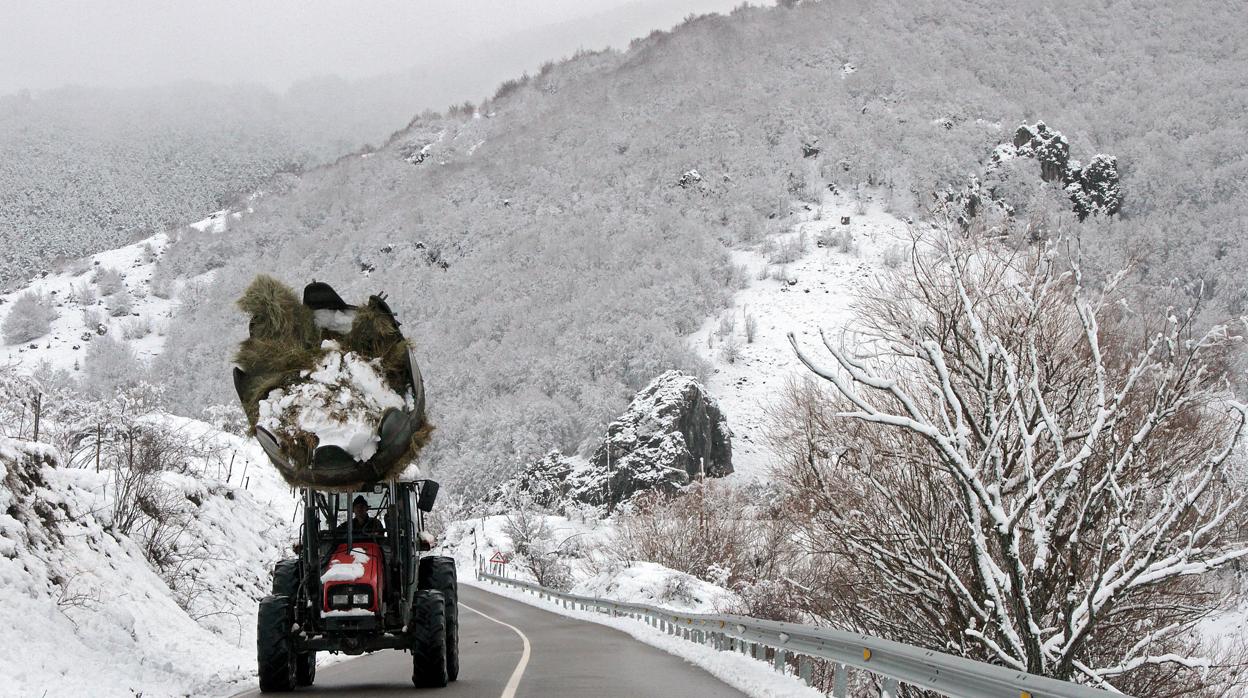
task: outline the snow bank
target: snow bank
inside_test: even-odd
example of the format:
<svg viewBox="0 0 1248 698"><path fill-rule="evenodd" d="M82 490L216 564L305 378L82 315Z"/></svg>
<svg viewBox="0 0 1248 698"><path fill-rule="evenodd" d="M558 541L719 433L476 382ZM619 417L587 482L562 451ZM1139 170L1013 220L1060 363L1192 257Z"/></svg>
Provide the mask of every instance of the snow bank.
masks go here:
<svg viewBox="0 0 1248 698"><path fill-rule="evenodd" d="M235 452L232 484L202 473L161 472L160 484L168 505L180 513L175 566L160 570L143 552L159 531L138 525L126 535L118 529L114 506L117 486L112 473L61 466L59 454L49 446L0 437L0 625L8 630L0 635L0 694L40 696L229 695L255 681L255 602L269 591L272 562L288 555L293 505L288 488L269 486L269 479L243 476L255 454ZM213 438L213 428L190 420L170 420L170 428L185 429L186 438ZM224 444L238 438L216 432Z"/></svg>
<svg viewBox="0 0 1248 698"><path fill-rule="evenodd" d="M537 597L514 588L477 580L471 575L462 575L459 582L473 586L562 615L618 629L645 643L680 657L701 668L727 684L755 698L825 698L823 693L806 685L798 677L774 671L769 664L738 653L718 650L670 635L639 620L565 608L555 602Z"/></svg>
<svg viewBox="0 0 1248 698"><path fill-rule="evenodd" d="M554 555L567 566L571 580L569 592L621 601L656 605L692 613L712 613L730 608L738 598L732 591L654 562L621 560L616 555L614 520L576 520L561 516L534 514L544 521L549 530ZM487 560L497 552L508 554L513 558L507 569L507 576L536 582L525 565L523 556L515 556L515 546L506 532L507 515L497 515L456 522L450 525L441 537L439 553L455 557L461 577L470 575L480 560Z"/></svg>

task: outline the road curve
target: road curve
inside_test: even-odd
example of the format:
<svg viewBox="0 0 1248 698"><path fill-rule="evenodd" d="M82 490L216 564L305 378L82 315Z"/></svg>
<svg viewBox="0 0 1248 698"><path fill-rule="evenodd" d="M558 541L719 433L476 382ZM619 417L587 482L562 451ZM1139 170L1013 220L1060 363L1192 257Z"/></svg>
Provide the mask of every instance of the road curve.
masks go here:
<svg viewBox="0 0 1248 698"><path fill-rule="evenodd" d="M674 695L691 698L726 698L746 696L703 670L675 656L641 642L616 629L563 616L465 585L460 587L460 647L461 667L459 679L444 689L414 690L410 681L411 662L409 653L384 651L318 669L315 685L297 692L360 697L424 693L441 698L631 698ZM526 646L521 634L528 640L530 652L522 670L518 671ZM259 696L258 689L238 696ZM514 694L504 692L514 687Z"/></svg>

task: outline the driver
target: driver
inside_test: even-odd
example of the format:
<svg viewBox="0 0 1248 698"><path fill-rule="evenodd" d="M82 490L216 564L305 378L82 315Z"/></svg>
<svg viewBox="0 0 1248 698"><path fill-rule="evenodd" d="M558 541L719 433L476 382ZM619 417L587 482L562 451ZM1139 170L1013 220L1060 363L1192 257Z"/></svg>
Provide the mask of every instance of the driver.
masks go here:
<svg viewBox="0 0 1248 698"><path fill-rule="evenodd" d="M357 495L352 504L352 517L350 523L354 534L372 536L384 534L384 527L380 520L368 514L369 506L363 495ZM343 532L347 531L348 522L344 522L338 526L338 531Z"/></svg>

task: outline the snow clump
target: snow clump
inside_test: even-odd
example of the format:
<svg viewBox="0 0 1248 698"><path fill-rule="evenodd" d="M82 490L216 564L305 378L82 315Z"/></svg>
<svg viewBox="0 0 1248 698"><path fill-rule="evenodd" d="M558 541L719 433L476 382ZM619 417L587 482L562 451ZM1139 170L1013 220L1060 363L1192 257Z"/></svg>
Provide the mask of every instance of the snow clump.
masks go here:
<svg viewBox="0 0 1248 698"><path fill-rule="evenodd" d="M304 381L285 389L275 389L259 402L259 424L274 434L295 441L305 441L314 438L317 446L338 446L359 461L366 461L376 453L379 440L377 430L385 409L410 407L411 397L401 396L387 385L380 359L367 359L353 351L343 352L337 342L326 340L321 345L327 351L314 370L301 372Z"/></svg>

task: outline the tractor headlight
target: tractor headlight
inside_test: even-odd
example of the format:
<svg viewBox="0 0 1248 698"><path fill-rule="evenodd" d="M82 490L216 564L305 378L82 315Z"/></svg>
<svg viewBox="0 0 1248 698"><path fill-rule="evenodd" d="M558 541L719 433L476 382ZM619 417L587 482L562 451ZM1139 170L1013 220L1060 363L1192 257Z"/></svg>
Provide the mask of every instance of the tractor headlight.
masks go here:
<svg viewBox="0 0 1248 698"><path fill-rule="evenodd" d="M353 608L366 608L372 606L372 589L366 585L349 584L335 586L328 591L328 606L334 610L345 610Z"/></svg>

